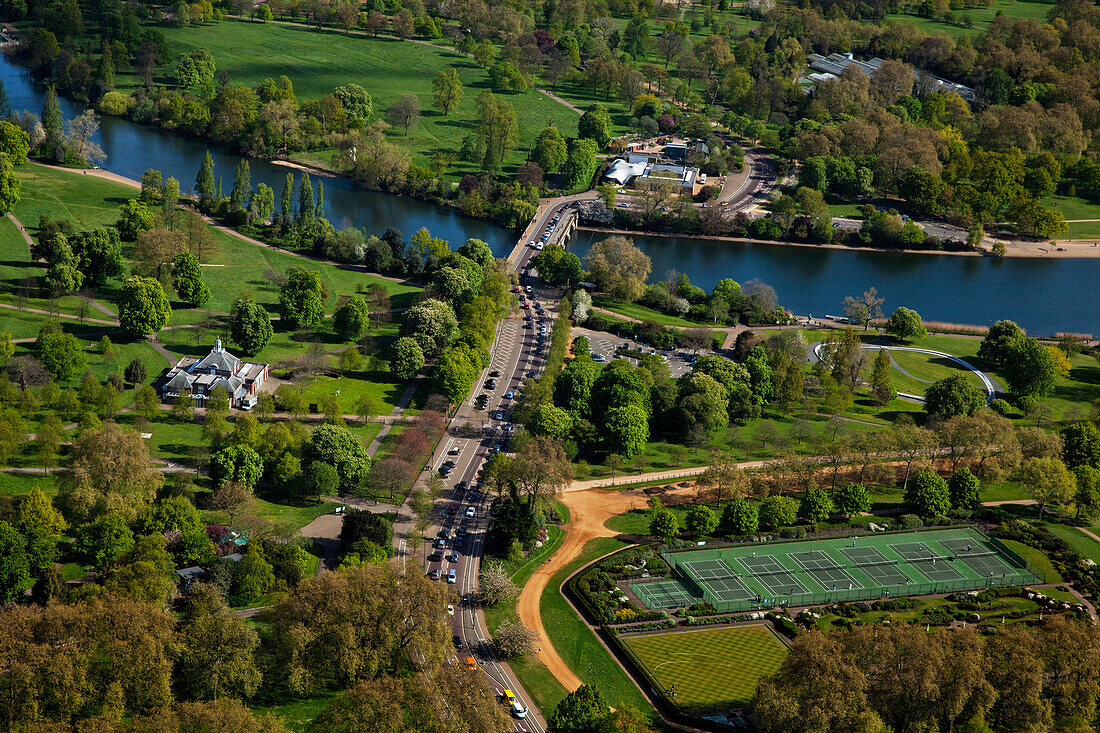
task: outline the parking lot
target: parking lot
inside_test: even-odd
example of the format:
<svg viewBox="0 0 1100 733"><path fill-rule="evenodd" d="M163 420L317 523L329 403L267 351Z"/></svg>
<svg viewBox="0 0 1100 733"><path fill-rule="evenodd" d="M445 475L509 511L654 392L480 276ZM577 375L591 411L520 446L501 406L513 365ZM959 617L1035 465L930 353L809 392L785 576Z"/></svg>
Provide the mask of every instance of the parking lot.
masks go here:
<svg viewBox="0 0 1100 733"><path fill-rule="evenodd" d="M624 358L616 354L616 350L621 346L629 348L636 357L627 359L634 364L638 364L637 357L643 355L638 352L639 344L635 341L601 331L594 331L583 328L574 328L574 337L583 336L589 339L590 347L594 355L601 356L609 362L615 358ZM675 378L684 376L691 371L691 365L688 360L683 357L679 351L655 351L667 359L671 376ZM645 353L650 353L655 349L643 347Z"/></svg>

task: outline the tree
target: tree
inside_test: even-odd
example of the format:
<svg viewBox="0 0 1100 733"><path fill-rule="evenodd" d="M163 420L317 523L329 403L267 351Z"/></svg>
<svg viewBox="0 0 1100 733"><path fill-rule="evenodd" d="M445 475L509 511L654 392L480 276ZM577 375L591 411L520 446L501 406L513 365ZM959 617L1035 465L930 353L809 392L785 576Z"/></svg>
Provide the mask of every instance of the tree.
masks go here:
<svg viewBox="0 0 1100 733"><path fill-rule="evenodd" d="M8 521L0 521L0 602L7 604L16 602L33 583L26 551L26 539Z"/></svg>
<svg viewBox="0 0 1100 733"><path fill-rule="evenodd" d="M279 298L282 320L292 328L311 325L322 319L329 294L319 274L300 265L296 265L286 269L286 284L282 287Z"/></svg>
<svg viewBox="0 0 1100 733"><path fill-rule="evenodd" d="M756 505L751 504L742 498L737 498L727 503L723 509L720 525L722 531L728 534L744 535L756 532L759 525L759 517Z"/></svg>
<svg viewBox="0 0 1100 733"><path fill-rule="evenodd" d="M199 700L217 700L221 697L246 698L255 694L263 678L255 657L260 643L259 635L223 606L215 613L205 613L185 625L181 634L181 651L177 679L187 697Z"/></svg>
<svg viewBox="0 0 1100 733"><path fill-rule="evenodd" d="M662 509L654 513L650 521L649 530L650 534L663 541L667 541L677 536L680 531L678 521L675 514L670 509Z"/></svg>
<svg viewBox="0 0 1100 733"><path fill-rule="evenodd" d="M420 117L420 105L418 97L411 93L405 93L392 105L387 109L386 118L391 125L403 127L405 136L407 136L410 127L415 127Z"/></svg>
<svg viewBox="0 0 1100 733"><path fill-rule="evenodd" d="M202 99L207 99L213 96L215 85L215 63L212 54L204 48L198 48L180 55L175 70L176 83L185 90Z"/></svg>
<svg viewBox="0 0 1100 733"><path fill-rule="evenodd" d="M367 120L373 114L373 102L369 93L360 85L353 83L348 83L335 88L333 93L340 101L345 111L352 120L361 121Z"/></svg>
<svg viewBox="0 0 1100 733"><path fill-rule="evenodd" d="M312 498L337 495L340 485L340 477L335 467L323 461L313 461L299 475L301 492L304 496Z"/></svg>
<svg viewBox="0 0 1100 733"><path fill-rule="evenodd" d="M474 162L478 162L483 170L494 172L500 170L508 151L514 143L518 127L515 109L505 100L487 90L478 95L476 102L478 109L478 125L475 136L469 140L470 146L468 152L464 142L464 152L468 158Z"/></svg>
<svg viewBox="0 0 1100 733"><path fill-rule="evenodd" d="M271 220L274 214L275 208L275 201L273 189L264 183L259 183L249 203L249 218L250 222L257 222L261 224L265 224Z"/></svg>
<svg viewBox="0 0 1100 733"><path fill-rule="evenodd" d="M56 380L66 380L75 378L86 369L86 355L80 343L73 335L64 333L57 323L50 322L41 327L35 344L39 360Z"/></svg>
<svg viewBox="0 0 1100 733"><path fill-rule="evenodd" d="M230 209L233 210L243 209L247 207L251 193L251 176L249 163L247 159L242 159L238 164L235 171L234 183L230 198Z"/></svg>
<svg viewBox="0 0 1100 733"><path fill-rule="evenodd" d="M1031 458L1024 461L1015 473L1016 480L1028 487L1032 496L1039 505L1039 520L1047 507L1051 505L1060 508L1074 501L1076 490L1076 478L1063 462L1055 458Z"/></svg>
<svg viewBox="0 0 1100 733"><path fill-rule="evenodd" d="M1006 320L994 322L980 344L978 354L979 358L990 362L997 366L1004 366L1017 349L1019 341L1024 338L1023 332L1014 322Z"/></svg>
<svg viewBox="0 0 1100 733"><path fill-rule="evenodd" d="M176 290L184 302L194 307L200 307L208 301L211 294L204 281L198 258L190 252L182 252L173 259L172 271Z"/></svg>
<svg viewBox="0 0 1100 733"><path fill-rule="evenodd" d="M608 409L604 418L604 440L608 450L625 458L629 458L644 451L649 437L649 420L645 410L637 404L631 403Z"/></svg>
<svg viewBox="0 0 1100 733"><path fill-rule="evenodd" d="M265 557L258 543L250 543L248 550L233 571L233 577L229 592L230 596L236 605L248 605L260 599L275 583L274 569Z"/></svg>
<svg viewBox="0 0 1100 733"><path fill-rule="evenodd" d="M881 307L885 299L877 297L877 288L871 287L859 297L847 296L844 301L845 313L850 320L861 323L868 329L870 321L877 318L882 318L883 314Z"/></svg>
<svg viewBox="0 0 1100 733"><path fill-rule="evenodd" d="M118 302L119 320L124 330L132 336L143 336L149 334L156 334L168 321L171 315L171 306L163 289L157 280L145 277L132 276L123 283Z"/></svg>
<svg viewBox="0 0 1100 733"><path fill-rule="evenodd" d="M885 348L880 348L874 360L870 382L873 393L879 405L884 406L890 402L896 394L890 384L890 377L891 365L889 353Z"/></svg>
<svg viewBox="0 0 1100 733"><path fill-rule="evenodd" d="M70 470L59 478L59 503L70 517L85 519L103 512L110 512L128 518L134 518L140 509L152 502L163 481L163 475L153 468L146 444L137 432L123 429L116 424L108 422L98 429L86 430L77 437L70 451L68 465Z"/></svg>
<svg viewBox="0 0 1100 733"><path fill-rule="evenodd" d="M652 265L649 257L633 244L633 240L616 235L597 242L591 246L584 259L591 276L600 288L612 297L629 302L636 301L643 294L646 281L651 271Z"/></svg>
<svg viewBox="0 0 1100 733"><path fill-rule="evenodd" d="M774 495L765 498L761 503L759 509L759 519L761 524L777 529L794 524L797 519L799 506L795 500L789 497Z"/></svg>
<svg viewBox="0 0 1100 733"><path fill-rule="evenodd" d="M540 131L532 151L532 159L548 174L555 173L566 160L567 152L566 141L555 125L549 124Z"/></svg>
<svg viewBox="0 0 1100 733"><path fill-rule="evenodd" d="M532 652L538 639L537 633L521 623L506 620L497 627L493 637L493 646L497 653L505 659L512 659Z"/></svg>
<svg viewBox="0 0 1100 733"><path fill-rule="evenodd" d="M209 211L214 202L216 190L215 185L215 171L213 159L209 150L207 150L201 163L196 177L195 190L199 196L200 206L204 211Z"/></svg>
<svg viewBox="0 0 1100 733"><path fill-rule="evenodd" d="M359 297L349 299L335 310L333 317L333 330L344 342L356 341L363 337L367 331L370 323L369 318L370 311L366 301Z"/></svg>
<svg viewBox="0 0 1100 733"><path fill-rule="evenodd" d="M335 467L344 487L350 489L356 487L365 477L371 465L371 460L359 439L343 425L323 425L316 428L302 447L302 460L305 467L314 461L322 461Z"/></svg>
<svg viewBox="0 0 1100 733"><path fill-rule="evenodd" d="M599 105L593 105L588 111L583 114L578 124L578 137L582 139L591 139L597 144L597 151L605 149L610 142L612 137L610 116L606 109Z"/></svg>
<svg viewBox="0 0 1100 733"><path fill-rule="evenodd" d="M970 416L985 404L984 396L965 374L957 374L936 382L927 388L925 395L925 411L930 415L937 415L947 419L958 415Z"/></svg>
<svg viewBox="0 0 1100 733"><path fill-rule="evenodd" d="M433 100L435 106L443 111L444 116L448 115L451 108L457 106L461 99L463 92L463 86L455 68L450 67L438 72L433 80Z"/></svg>
<svg viewBox="0 0 1100 733"><path fill-rule="evenodd" d="M89 564L101 570L109 569L119 562L134 547L134 537L125 520L120 515L108 513L100 516L91 522L80 526L77 530L73 545L75 551Z"/></svg>
<svg viewBox="0 0 1100 733"><path fill-rule="evenodd" d="M425 357L438 355L453 342L458 333L458 324L454 310L449 304L437 299L427 299L416 304L407 310L402 322L401 333L414 339L420 346Z"/></svg>
<svg viewBox="0 0 1100 733"><path fill-rule="evenodd" d="M1076 518L1087 517L1093 518L1100 514L1100 469L1092 468L1088 466L1080 466L1075 471L1075 475L1077 486L1074 502L1076 506Z"/></svg>
<svg viewBox="0 0 1100 733"><path fill-rule="evenodd" d="M705 505L696 505L689 510L686 520L686 527L689 533L697 536L710 535L717 529L719 522L719 518L715 511Z"/></svg>
<svg viewBox="0 0 1100 733"><path fill-rule="evenodd" d="M518 591L511 578L501 562L490 562L483 565L479 576L478 595L482 604L486 606L493 606L512 599L517 595Z"/></svg>
<svg viewBox="0 0 1100 733"><path fill-rule="evenodd" d="M403 336L394 342L394 357L391 367L395 376L402 380L409 380L416 376L425 364L424 352L420 345L413 337Z"/></svg>
<svg viewBox="0 0 1100 733"><path fill-rule="evenodd" d="M828 519L833 510L833 501L825 491L815 486L806 491L799 505L798 512L799 516L813 523L824 521Z"/></svg>
<svg viewBox="0 0 1100 733"><path fill-rule="evenodd" d="M886 325L886 332L894 336L901 341L907 341L924 338L928 332L923 325L921 317L917 312L905 307L898 307L891 315Z"/></svg>
<svg viewBox="0 0 1100 733"><path fill-rule="evenodd" d="M65 151L65 143L62 126L62 117L59 103L55 87L51 85L47 87L41 115L41 122L43 129L43 136L40 148L51 163L64 163Z"/></svg>
<svg viewBox="0 0 1100 733"><path fill-rule="evenodd" d="M230 332L232 340L248 355L255 355L265 347L273 335L273 329L270 316L265 309L250 297L242 297L235 300L231 309L230 318Z"/></svg>
<svg viewBox="0 0 1100 733"><path fill-rule="evenodd" d="M1039 399L1051 393L1055 386L1059 373L1058 366L1051 351L1044 344L1033 338L1028 337L1017 340L1015 347L1010 353L1004 364L1004 374L1011 393L1018 399L1029 397Z"/></svg>
<svg viewBox="0 0 1100 733"><path fill-rule="evenodd" d="M869 511L872 504L870 494L864 484L852 483L847 483L836 490L833 497L833 503L836 510L845 516L849 518Z"/></svg>
<svg viewBox="0 0 1100 733"><path fill-rule="evenodd" d="M949 480L950 504L957 509L978 509L981 505L980 491L981 487L979 479L965 466L954 472Z"/></svg>
<svg viewBox="0 0 1100 733"><path fill-rule="evenodd" d="M608 714L610 710L598 688L585 684L561 700L547 719L549 733L584 733L597 730L599 724Z"/></svg>
<svg viewBox="0 0 1100 733"><path fill-rule="evenodd" d="M1070 469L1075 469L1081 466L1088 466L1092 468L1100 468L1100 431L1094 422L1080 421L1066 426L1062 429L1063 451L1062 456L1065 463Z"/></svg>
<svg viewBox="0 0 1100 733"><path fill-rule="evenodd" d="M211 460L211 476L216 482L232 481L247 487L252 487L259 479L263 471L263 461L253 448L246 445L232 444L216 452Z"/></svg>
<svg viewBox="0 0 1100 733"><path fill-rule="evenodd" d="M921 516L930 517L945 516L951 507L950 490L947 481L930 470L922 470L912 477L906 495L906 502Z"/></svg>
<svg viewBox="0 0 1100 733"><path fill-rule="evenodd" d="M6 154L0 152L0 215L11 211L20 200L21 180L16 176L13 165Z"/></svg>

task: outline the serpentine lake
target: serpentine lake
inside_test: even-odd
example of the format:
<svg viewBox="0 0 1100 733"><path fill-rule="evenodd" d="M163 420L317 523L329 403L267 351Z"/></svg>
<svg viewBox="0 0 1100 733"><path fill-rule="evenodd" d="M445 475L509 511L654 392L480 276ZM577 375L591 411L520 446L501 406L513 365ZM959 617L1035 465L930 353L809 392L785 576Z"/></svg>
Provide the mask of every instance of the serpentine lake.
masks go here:
<svg viewBox="0 0 1100 733"><path fill-rule="evenodd" d="M1100 258L1012 258L1000 259L815 248L657 236L635 236L634 240L652 259L651 281L662 280L670 269L687 274L694 283L709 290L718 280L728 277L743 283L757 277L775 288L781 303L799 315L841 313L843 298L874 286L884 298L887 314L901 304L913 308L930 320L987 325L1000 318L1012 319L1035 335L1064 331L1100 334ZM503 256L514 246L514 236L507 229L414 199L362 190L346 178L316 175L325 185L325 216L337 226L355 225L380 236L389 226L400 230L406 238L422 226L455 244L474 236L488 242L496 255ZM209 149L225 191L231 188L234 172L241 156L210 143L104 115L97 140L107 155L103 169L136 180L150 167L179 180L182 190L191 190L204 153ZM41 112L45 91L34 83L27 71L0 55L0 76L13 110ZM253 185L264 182L280 195L289 168L263 160L250 160ZM592 242L606 235L581 232L570 248L582 256ZM62 112L67 119L83 110L62 98Z"/></svg>

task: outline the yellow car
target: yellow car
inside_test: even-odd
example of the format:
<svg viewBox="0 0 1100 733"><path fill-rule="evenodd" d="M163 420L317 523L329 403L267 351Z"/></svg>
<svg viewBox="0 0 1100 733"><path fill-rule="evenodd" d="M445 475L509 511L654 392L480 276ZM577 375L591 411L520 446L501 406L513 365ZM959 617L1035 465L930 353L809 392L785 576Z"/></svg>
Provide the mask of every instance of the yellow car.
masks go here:
<svg viewBox="0 0 1100 733"><path fill-rule="evenodd" d="M514 703L516 702L516 698L513 692L506 688L503 692L502 697L504 704L510 707Z"/></svg>
<svg viewBox="0 0 1100 733"><path fill-rule="evenodd" d="M471 656L470 657L466 657L465 661L468 669L472 671L477 671L478 667L476 660Z"/></svg>

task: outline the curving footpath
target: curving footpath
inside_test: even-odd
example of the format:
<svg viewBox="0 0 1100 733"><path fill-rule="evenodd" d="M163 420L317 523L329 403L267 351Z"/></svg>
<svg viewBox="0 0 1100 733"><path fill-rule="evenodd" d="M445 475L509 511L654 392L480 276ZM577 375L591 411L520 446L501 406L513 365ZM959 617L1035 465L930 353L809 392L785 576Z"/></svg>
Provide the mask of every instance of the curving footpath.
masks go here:
<svg viewBox="0 0 1100 733"><path fill-rule="evenodd" d="M946 359L976 374L982 382L987 392L987 406L991 403L995 397L998 390L995 382L987 375L962 358L946 353L932 350L914 347L890 346L861 344L860 348L864 350L875 350L884 349L888 352L893 351L903 351L924 354ZM899 392L897 396L924 403L924 396L916 395ZM813 346L813 353L816 359L820 361L823 343L818 343ZM917 381L925 381L912 376L897 366L891 357L891 363L901 371Z"/></svg>

